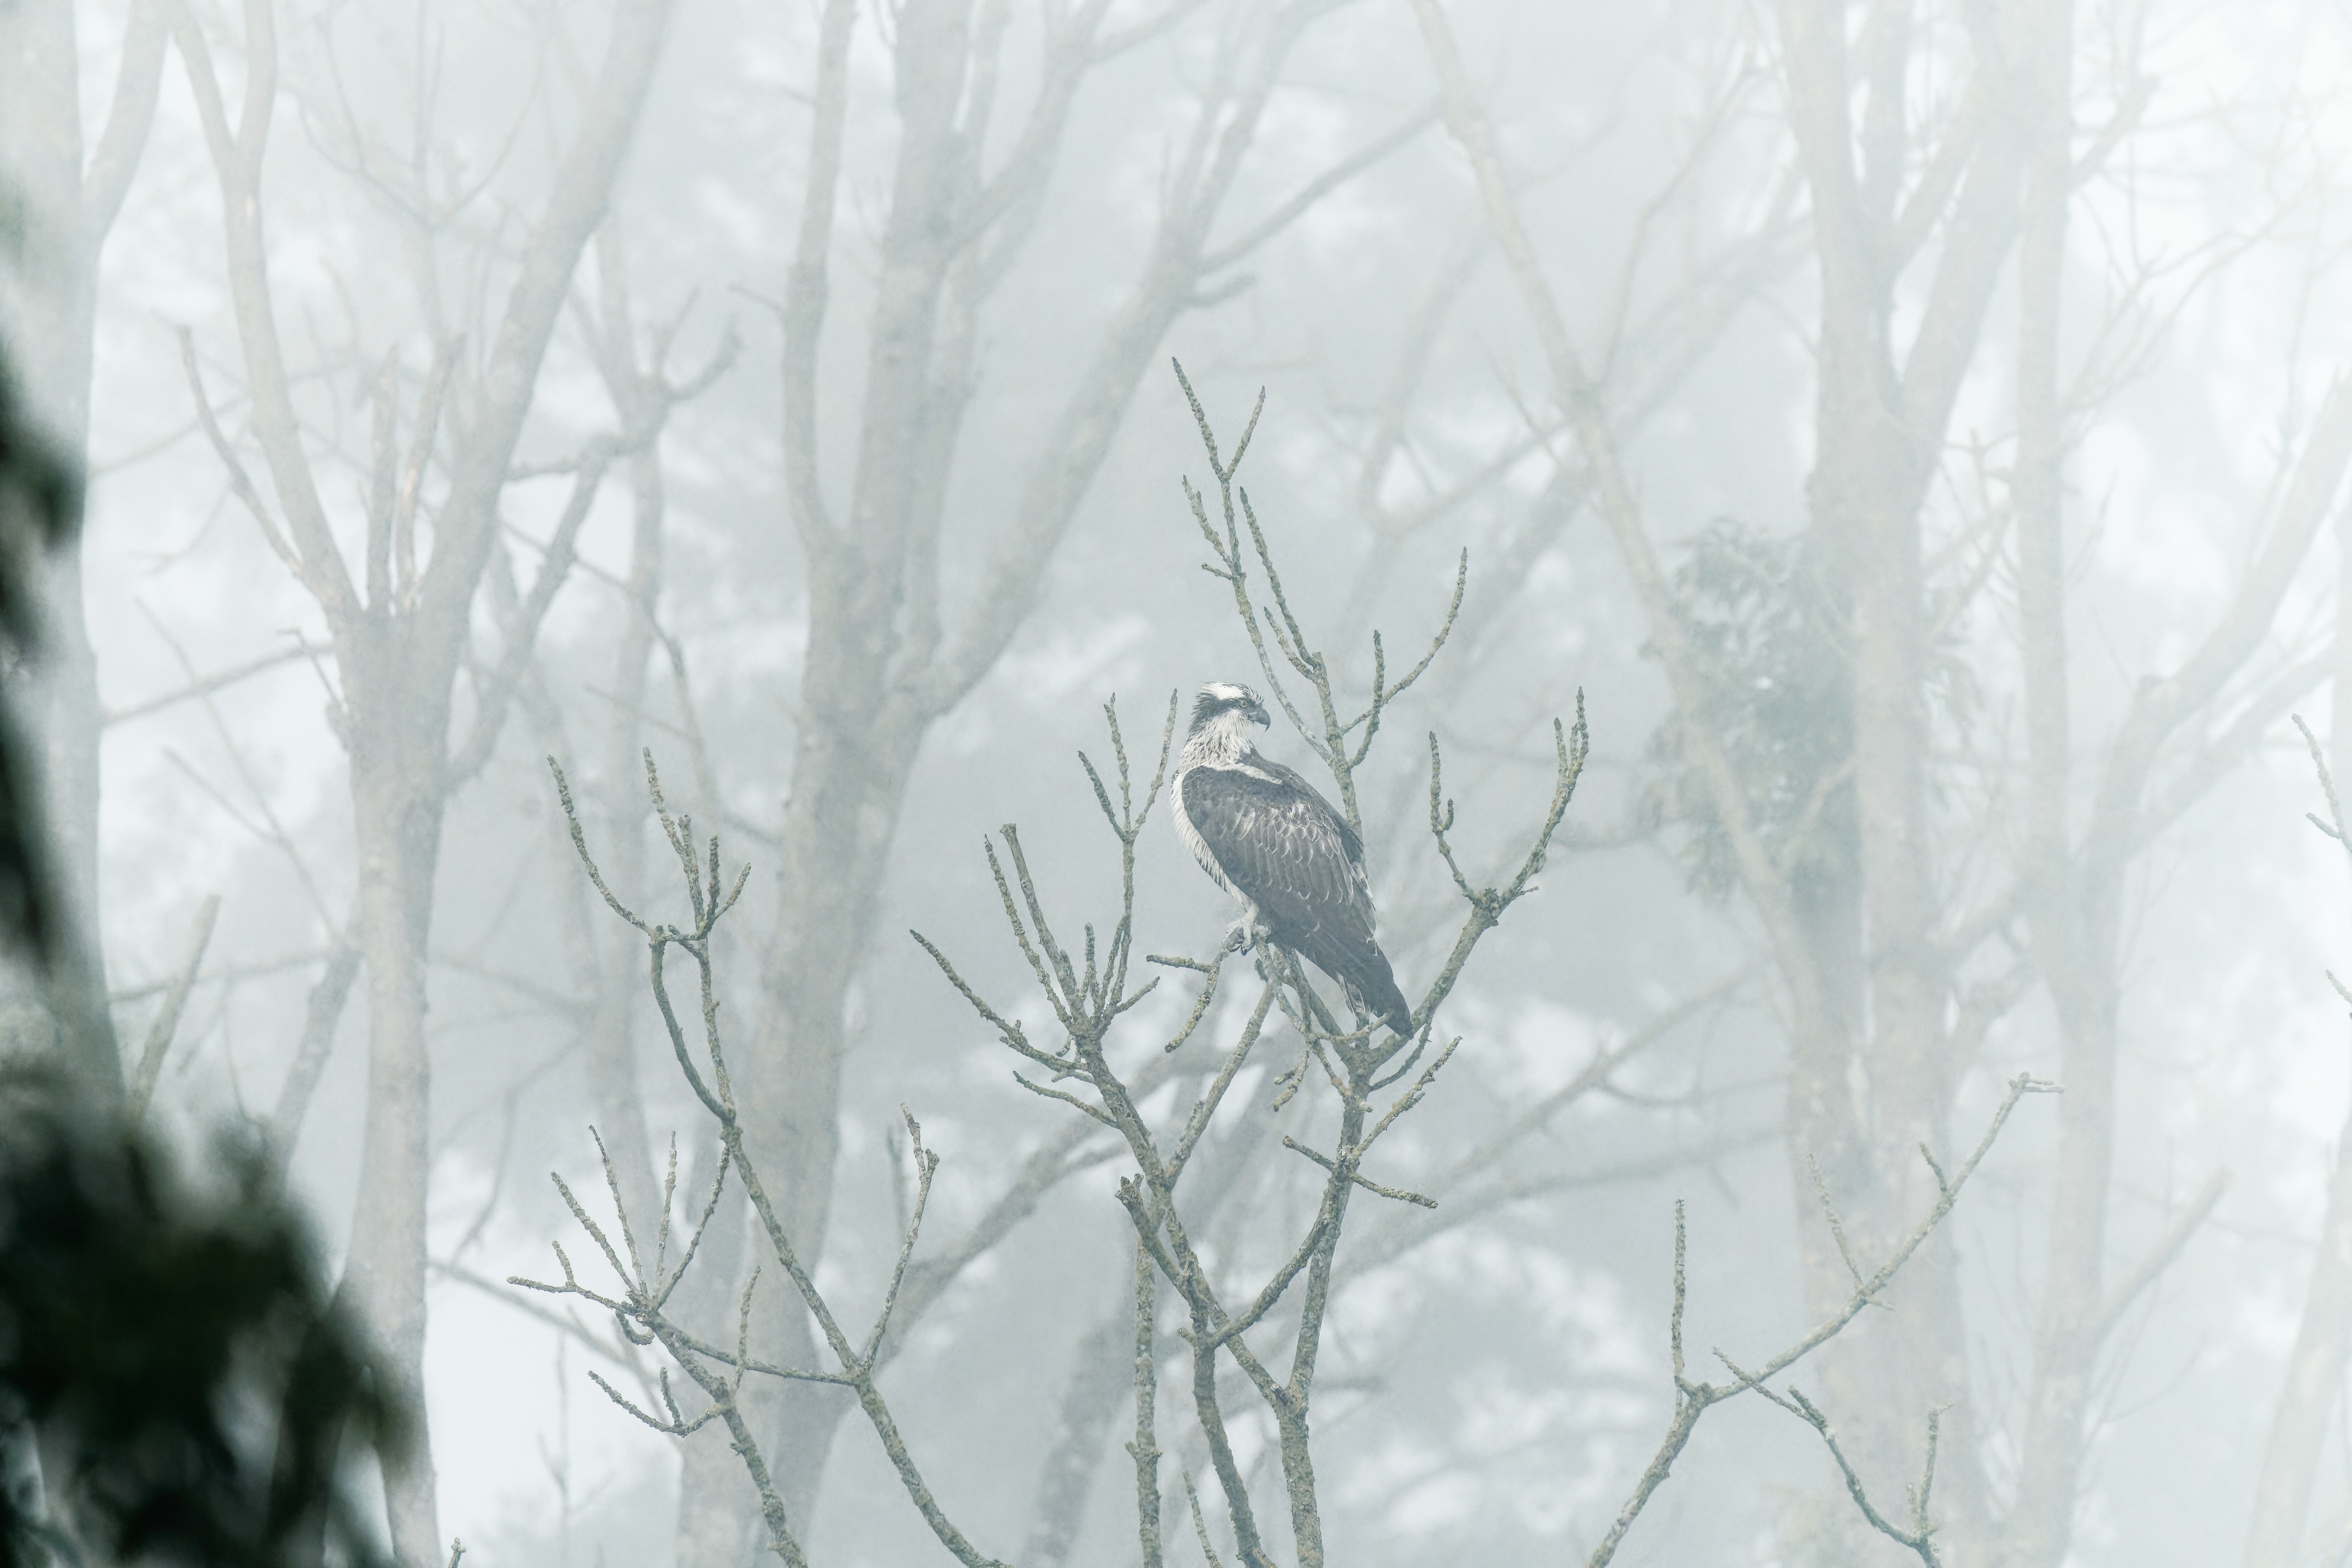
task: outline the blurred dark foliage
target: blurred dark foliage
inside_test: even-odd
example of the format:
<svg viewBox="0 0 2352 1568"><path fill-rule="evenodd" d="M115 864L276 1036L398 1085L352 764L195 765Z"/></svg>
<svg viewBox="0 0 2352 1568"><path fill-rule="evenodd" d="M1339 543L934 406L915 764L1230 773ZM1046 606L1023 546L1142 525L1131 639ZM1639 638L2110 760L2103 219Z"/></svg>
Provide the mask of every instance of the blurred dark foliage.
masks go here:
<svg viewBox="0 0 2352 1568"><path fill-rule="evenodd" d="M1744 787L1750 816L1764 847L1804 891L1851 886L1857 873L1858 826L1851 765L1853 741L1851 647L1845 595L1811 536L1777 537L1736 519L1717 518L1690 542L1673 584L1706 689L1696 709L1721 742ZM1679 849L1691 888L1719 901L1738 885L1735 854L1695 760L1686 754L1685 717L1677 710L1654 731L1648 749L1653 773L1637 807L1647 826L1685 829ZM1926 606L1933 626L1922 677L1927 702L1923 722L1948 727L1972 711L1980 696L1962 647L1964 595L1931 595ZM1930 798L1942 798L1943 780L1931 773Z"/></svg>
<svg viewBox="0 0 2352 1568"><path fill-rule="evenodd" d="M0 668L11 690L21 690L23 673L40 640L39 590L47 552L70 540L80 519L81 487L77 468L41 439L27 414L16 378L0 361ZM51 900L42 895L47 879L45 841L38 828L30 742L11 703L0 715L0 946L27 945L37 959L49 956Z"/></svg>
<svg viewBox="0 0 2352 1568"><path fill-rule="evenodd" d="M249 1567L378 1561L373 1535L336 1486L337 1453L399 1440L395 1414L372 1384L361 1337L323 1284L302 1220L251 1142L224 1144L203 1187L182 1179L158 1145L117 1115L83 1105L47 1064L26 1063L0 1079L0 1565L124 1562ZM46 963L56 928L28 740L12 710L39 643L38 595L48 552L70 538L79 508L79 479L33 432L13 378L0 361L0 947Z"/></svg>
<svg viewBox="0 0 2352 1568"><path fill-rule="evenodd" d="M370 1384L361 1336L325 1289L302 1221L280 1194L263 1152L248 1142L223 1145L202 1187L178 1177L168 1156L136 1131L74 1115L60 1094L34 1082L0 1103L0 1405L7 1407L9 1484L0 1490L0 1563L131 1561L207 1565L369 1563L378 1556L365 1525L335 1485L337 1448L397 1439L394 1415ZM42 1487L22 1485L37 1453Z"/></svg>
<svg viewBox="0 0 2352 1568"><path fill-rule="evenodd" d="M1717 519L1693 540L1674 580L1675 592L1706 689L1700 712L1726 747L1765 848L1801 880L1837 880L1851 865L1856 827L1849 763L1853 736L1845 630L1830 585L1814 568L1807 538L1776 538L1735 519ZM1649 747L1655 773L1643 806L1652 823L1684 826L1683 858L1693 889L1719 900L1738 885L1735 855L1694 761L1685 756L1685 721L1677 712L1657 730Z"/></svg>

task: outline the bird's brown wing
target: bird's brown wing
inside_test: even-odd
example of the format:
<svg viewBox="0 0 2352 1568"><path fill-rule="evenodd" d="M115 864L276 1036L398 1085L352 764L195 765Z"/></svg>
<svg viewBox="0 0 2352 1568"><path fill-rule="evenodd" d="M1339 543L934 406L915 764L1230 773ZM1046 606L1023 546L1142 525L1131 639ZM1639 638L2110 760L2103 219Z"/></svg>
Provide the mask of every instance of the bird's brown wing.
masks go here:
<svg viewBox="0 0 2352 1568"><path fill-rule="evenodd" d="M1185 813L1232 885L1256 904L1273 942L1296 952L1354 990L1368 1007L1403 1034L1411 1030L1411 1012L1375 940L1372 905L1362 870L1361 842L1335 810L1296 773L1252 759L1257 770L1205 766L1192 769L1182 783Z"/></svg>

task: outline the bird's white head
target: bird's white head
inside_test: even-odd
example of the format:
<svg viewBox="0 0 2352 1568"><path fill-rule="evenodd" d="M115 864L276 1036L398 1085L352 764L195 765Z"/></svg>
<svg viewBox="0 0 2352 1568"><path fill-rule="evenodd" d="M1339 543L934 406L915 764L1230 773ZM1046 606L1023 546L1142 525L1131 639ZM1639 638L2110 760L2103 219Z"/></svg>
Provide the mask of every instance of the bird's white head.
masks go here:
<svg viewBox="0 0 2352 1568"><path fill-rule="evenodd" d="M1247 736L1248 726L1266 727L1271 723L1268 711L1255 692L1244 685L1212 681L1202 688L1196 697L1188 734L1186 752L1199 753L1213 752L1228 759L1254 749Z"/></svg>

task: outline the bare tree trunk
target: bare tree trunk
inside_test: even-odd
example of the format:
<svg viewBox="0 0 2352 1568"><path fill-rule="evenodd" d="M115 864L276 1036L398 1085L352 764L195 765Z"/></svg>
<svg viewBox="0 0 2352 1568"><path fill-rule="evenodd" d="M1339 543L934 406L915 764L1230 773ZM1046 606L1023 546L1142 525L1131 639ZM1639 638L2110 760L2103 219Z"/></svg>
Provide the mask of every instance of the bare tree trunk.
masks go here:
<svg viewBox="0 0 2352 1568"><path fill-rule="evenodd" d="M1013 159L991 175L978 166L992 101L1004 7L965 0L915 0L898 15L894 43L901 123L871 319L855 473L846 519L833 521L815 462L815 342L824 323L833 207L841 168L852 5L833 0L824 16L807 201L786 300L784 444L793 516L810 566L811 619L782 854L782 910L761 972L766 1008L741 1078L748 1139L797 1249L811 1258L822 1249L837 1148L845 1005L872 937L880 884L916 758L927 731L989 671L1016 632L1159 345L1211 268L1231 265L1247 247L1213 257L1207 247L1291 45L1329 0L1271 7L1229 35L1139 278L1030 463L1012 523L956 628L945 622L938 544L956 444L978 354L978 310L1030 232L1076 89L1102 55L1096 43L1109 7L1095 0L1054 24L1045 82ZM718 1444L689 1444L681 1490L680 1568L733 1568L758 1525L738 1462ZM844 1402L835 1390L795 1384L745 1393L793 1518L808 1518ZM786 1362L811 1347L801 1309L780 1291L764 1297L754 1331Z"/></svg>
<svg viewBox="0 0 2352 1568"><path fill-rule="evenodd" d="M2337 1138L2336 1167L2296 1342L2289 1359L2255 1490L2244 1562L2247 1568L2293 1568L2303 1560L2301 1547L2329 1420L2342 1396L2343 1377L2352 1342L2352 1116ZM2352 763L2352 749L2338 742L2333 764L2340 779Z"/></svg>
<svg viewBox="0 0 2352 1568"><path fill-rule="evenodd" d="M2070 1542L2091 1384L2100 1353L2129 1300L2186 1240L2176 1226L2119 1285L2105 1287L2118 1058L2116 1020L2125 879L2147 835L2148 782L2167 742L2186 725L2206 715L2258 649L2352 465L2352 392L2339 384L2319 412L2257 557L2227 609L2180 668L2168 678L2144 679L2110 745L2085 827L2075 848L2032 869L2036 951L2063 1026L2067 1089L2043 1305L2029 1402L2025 1479L2004 1544L2011 1561L2045 1568L2063 1563ZM2034 638L2044 660L2057 642L2058 559L2054 534L2034 545L2041 576L2030 610L2042 625ZM2046 748L2058 738L2058 700L2046 689L2035 698L2035 721L2043 728L2037 789L2053 791L2058 767ZM2053 531L2054 514L2028 484L2022 499L2041 512L2034 528ZM2042 663L2031 677L2045 686L2063 676ZM2057 809L2046 800L2036 808L2045 832ZM2259 700L2250 712L2256 728L2270 716ZM2044 455L2042 486L2054 486L2055 471Z"/></svg>
<svg viewBox="0 0 2352 1568"><path fill-rule="evenodd" d="M2301 1547L2330 1418L2341 1398L2347 1360L2352 1360L2352 1111L2338 1135L2334 1173L2297 1338L2289 1360L2255 1488L2244 1568L2293 1568L2302 1561ZM2352 516L2339 519L2338 618L2334 680L2330 767L2339 793L2352 774Z"/></svg>
<svg viewBox="0 0 2352 1568"><path fill-rule="evenodd" d="M614 657L613 689L616 707L607 738L604 781L609 842L608 874L624 897L636 897L645 879L645 816L640 714L645 704L662 565L664 506L659 457L648 448L630 459L634 515L627 616ZM584 1042L590 1097L625 1202L632 1215L653 1215L658 1211L656 1171L636 1062L635 958L614 936L600 930L588 935L601 959L593 983L593 1008Z"/></svg>
<svg viewBox="0 0 2352 1568"><path fill-rule="evenodd" d="M656 647L664 563L667 502L658 438L648 436L627 458L632 523L628 576L622 589L626 606L610 677L613 709L602 765L606 877L622 898L635 900L643 894L648 809L642 757L650 661ZM625 1205L633 1217L656 1213L659 1190L632 1030L640 986L633 945L621 940L628 932L593 920L576 877L566 876L565 903L572 909L593 973L583 977L593 1001L583 1045L591 1101ZM597 235L603 374L627 431L658 431L667 415L661 366L640 364L621 233L610 219ZM552 862L561 873L570 872L568 842Z"/></svg>
<svg viewBox="0 0 2352 1568"><path fill-rule="evenodd" d="M231 287L258 434L286 524L281 533L237 468L238 486L277 549L326 612L342 681L340 734L347 751L360 875L360 942L366 965L370 1048L369 1097L345 1291L378 1336L383 1374L418 1414L409 1451L386 1459L384 1478L394 1550L406 1568L442 1562L428 1430L423 1418L426 1204L431 1169L426 955L441 828L451 791L489 756L538 622L568 565L568 544L551 552L497 674L477 685L471 732L452 747L454 683L470 647L473 605L497 538L499 504L551 337L632 138L667 26L667 0L625 0L616 8L580 122L518 262L515 281L446 464L448 484L427 560L415 559L416 477L439 436L444 375L429 378L412 441L406 510L395 502L394 433L388 412L381 419L362 584L353 584L299 435L278 334L262 228L262 173L277 87L276 16L268 0L247 5L245 100L233 127L209 49L184 0L167 0L223 194ZM604 469L602 457L583 462L569 525L576 530Z"/></svg>
<svg viewBox="0 0 2352 1568"><path fill-rule="evenodd" d="M6 328L11 357L49 434L78 468L87 463L98 263L144 147L161 79L166 35L153 0L133 5L104 131L86 163L79 88L81 61L72 0L21 0L0 16L0 165L11 173L29 220L23 247L24 285ZM101 1101L120 1101L123 1091L121 1065L107 1002L98 882L100 717L94 652L85 620L79 538L56 554L45 597L45 650L29 719L37 727L46 764L40 787L56 853L54 876L68 918L59 931L49 1004L72 1074Z"/></svg>
<svg viewBox="0 0 2352 1568"><path fill-rule="evenodd" d="M1938 950L1925 782L1927 752L1920 509L2012 229L2020 147L1997 115L1960 115L1927 163L1936 174L1905 193L1910 121L1904 97L1911 54L1909 0L1873 6L1860 62L1849 61L1846 7L1819 0L1788 0L1780 7L1788 109L1809 191L1822 279L1816 467L1810 484L1812 613L1832 629L1851 742L1853 828L1825 868L1796 877L1769 847L1711 711L1712 690L1622 466L1602 395L1580 362L1438 5L1416 5L1444 90L1448 122L1469 155L1502 248L1552 369L1554 391L1590 467L1596 501L1625 559L1671 681L1685 752L1771 942L1792 1002L1790 1152L1802 1213L1814 1209L1817 1178L1861 1239L1863 1258L1879 1256L1933 1195L1917 1144L1939 1144L1958 1074L1946 1033L1951 961ZM1952 1256L1938 1237L1898 1287L1898 1310L1839 1341L1822 1371L1856 1455L1872 1472L1908 1468L1927 1414L1968 1384ZM1919 329L1899 362L1892 339L1894 284L1932 231L1945 239ZM1854 1265L1827 1226L1804 1229L1806 1293L1817 1311L1852 1291ZM1973 1446L1963 1432L1945 1448L1947 1488L1968 1511L1983 1498ZM1999 91L1999 59L1980 37L1972 92ZM1853 107L1866 87L1866 110L1857 136Z"/></svg>
<svg viewBox="0 0 2352 1568"><path fill-rule="evenodd" d="M1941 1147L1960 1072L1945 1029L1953 976L1939 942L1926 774L1929 756L1921 509L1940 454L1946 424L2012 231L2021 146L1998 125L1974 151L1920 331L1899 361L1892 339L1901 171L1907 147L1902 102L1910 57L1909 5L1894 0L1873 10L1860 58L1848 64L1843 7L1796 0L1782 5L1791 121L1812 195L1822 289L1817 462L1808 492L1819 559L1850 564L1830 591L1847 639L1857 851L1870 1025L1857 1089L1815 1079L1839 1054L1797 1046L1790 1150L1801 1212L1813 1207L1816 1149L1857 1151L1844 1169L1821 1173L1870 1257L1881 1250L1937 1195L1918 1147ZM1940 1237L1905 1277L1898 1310L1840 1341L1824 1358L1822 1378L1862 1463L1885 1475L1906 1469L1930 1408L1963 1403L1969 1382L1954 1257ZM1826 1226L1803 1230L1808 1295L1817 1310L1852 1289L1849 1264ZM1962 1424L1946 1447L1948 1491L1964 1515L1984 1501L1975 1447ZM2005 91L2004 64L1980 28L1978 90ZM1868 85L1868 107L1857 134L1847 108L1858 80Z"/></svg>
<svg viewBox="0 0 2352 1568"><path fill-rule="evenodd" d="M2028 834L2022 879L2031 925L2033 957L2062 1027L2062 1131L2042 1314L2018 1490L2004 1543L2006 1561L2055 1566L2064 1554L2080 1481L2083 1429L2101 1336L2096 1321L2104 1283L2115 1105L2116 1001L2107 933L2087 931L2074 883L2069 810L2071 770L2063 512L2063 417L2060 384L2059 339L2067 205L2071 198L2071 3L2058 0L2047 7L2045 48L2025 50L2021 68L2032 73L2031 146L2021 252L2018 399L2019 445L2014 484L2019 531L2021 613L2028 710Z"/></svg>
<svg viewBox="0 0 2352 1568"><path fill-rule="evenodd" d="M427 1192L431 1149L426 982L433 891L446 799L439 774L446 721L446 694L415 689L408 625L373 618L340 642L359 870L359 915L369 1031L368 1094L359 1170L361 1173L342 1290L373 1325L398 1398L418 1416L415 1438L405 1452L385 1458L384 1485L394 1547L404 1564L431 1563L441 1552L430 1438L424 1429Z"/></svg>
<svg viewBox="0 0 2352 1568"><path fill-rule="evenodd" d="M1072 1349L1068 1376L1042 1464L1028 1532L1018 1561L1042 1568L1058 1568L1068 1563L1085 1521L1087 1501L1116 1421L1133 1395L1135 1371L1135 1310L1130 1280L1129 1291L1081 1335Z"/></svg>

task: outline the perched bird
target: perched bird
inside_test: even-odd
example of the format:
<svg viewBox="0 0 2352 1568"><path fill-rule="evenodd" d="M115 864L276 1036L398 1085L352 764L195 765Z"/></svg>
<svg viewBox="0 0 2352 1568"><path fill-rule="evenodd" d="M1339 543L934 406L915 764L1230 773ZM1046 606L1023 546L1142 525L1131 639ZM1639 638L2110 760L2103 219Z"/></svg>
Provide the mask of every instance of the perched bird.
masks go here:
<svg viewBox="0 0 2352 1568"><path fill-rule="evenodd" d="M1259 754L1248 729L1270 724L1268 712L1256 694L1245 686L1213 681L1200 689L1171 790L1178 834L1209 875L1244 907L1235 937L1266 942L1304 957L1348 989L1350 999L1402 1036L1413 1032L1412 1010L1374 937L1374 912L1364 873L1361 841L1341 815L1297 773Z"/></svg>

